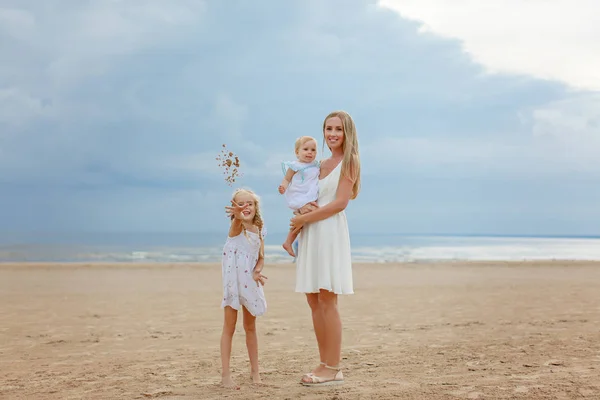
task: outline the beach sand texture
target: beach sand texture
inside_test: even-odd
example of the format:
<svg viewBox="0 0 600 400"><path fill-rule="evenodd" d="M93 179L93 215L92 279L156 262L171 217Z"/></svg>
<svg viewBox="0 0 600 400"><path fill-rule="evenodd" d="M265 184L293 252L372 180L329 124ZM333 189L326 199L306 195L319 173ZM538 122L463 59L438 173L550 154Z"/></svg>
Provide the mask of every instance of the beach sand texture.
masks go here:
<svg viewBox="0 0 600 400"><path fill-rule="evenodd" d="M463 262L435 264L374 264L354 265L355 294L339 298L344 327L343 363L346 385L335 388L304 388L298 379L319 362L308 307L302 294L294 293L294 265L267 265L264 272L270 278L265 288L269 307L267 314L258 320L260 356L264 385L251 386L241 316L234 341L232 365L240 390L234 391L220 388L219 342L222 322L220 265L212 264L0 264L0 399L307 399L600 399L600 263L555 261L518 263Z"/></svg>

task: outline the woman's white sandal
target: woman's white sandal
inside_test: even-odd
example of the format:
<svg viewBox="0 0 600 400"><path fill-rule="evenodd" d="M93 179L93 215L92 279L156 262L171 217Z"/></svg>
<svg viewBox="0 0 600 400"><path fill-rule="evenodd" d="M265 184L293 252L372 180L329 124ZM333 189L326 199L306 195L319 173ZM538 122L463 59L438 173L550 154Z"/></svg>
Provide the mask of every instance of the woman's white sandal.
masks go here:
<svg viewBox="0 0 600 400"><path fill-rule="evenodd" d="M304 374L302 380L301 378L301 383L303 378L304 380L304 377L311 376L315 374L313 372L309 372L309 373ZM320 362L319 365L327 366L325 362Z"/></svg>
<svg viewBox="0 0 600 400"><path fill-rule="evenodd" d="M303 379L306 378L310 379L310 382L306 382L303 380L300 382L305 386L311 387L318 386L323 386L340 385L344 383L343 372L342 374L341 368L337 367L332 367L324 364L324 368L337 371L333 378L323 378L311 373L306 375L305 375Z"/></svg>

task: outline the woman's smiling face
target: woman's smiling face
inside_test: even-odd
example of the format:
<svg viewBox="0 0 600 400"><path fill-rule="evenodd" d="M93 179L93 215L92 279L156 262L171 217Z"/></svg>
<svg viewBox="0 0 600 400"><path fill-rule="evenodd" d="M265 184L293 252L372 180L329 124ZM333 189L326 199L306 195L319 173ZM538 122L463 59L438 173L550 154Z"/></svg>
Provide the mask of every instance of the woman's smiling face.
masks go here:
<svg viewBox="0 0 600 400"><path fill-rule="evenodd" d="M338 116L332 117L326 120L324 130L324 137L329 149L333 151L335 149L342 148L344 140L344 134L342 121Z"/></svg>

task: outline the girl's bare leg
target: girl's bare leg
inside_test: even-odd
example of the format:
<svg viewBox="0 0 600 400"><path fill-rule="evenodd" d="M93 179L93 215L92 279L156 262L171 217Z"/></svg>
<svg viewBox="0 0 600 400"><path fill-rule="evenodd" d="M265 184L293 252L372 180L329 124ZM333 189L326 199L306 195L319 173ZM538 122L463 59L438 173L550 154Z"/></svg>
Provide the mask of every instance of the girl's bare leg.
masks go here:
<svg viewBox="0 0 600 400"><path fill-rule="evenodd" d="M318 346L320 361L322 364L327 362L326 356L327 342L326 326L323 314L319 304L319 294L315 293L307 293L306 295L308 303L311 309L313 325ZM318 373L324 368L321 364L312 371L312 373Z"/></svg>
<svg viewBox="0 0 600 400"><path fill-rule="evenodd" d="M244 306L243 308L243 323L246 336L246 342L251 368L251 378L254 383L261 383L261 379L259 374L258 351L258 342L256 328L256 317L251 314Z"/></svg>
<svg viewBox="0 0 600 400"><path fill-rule="evenodd" d="M316 311L313 309L315 301L313 298L309 298L309 303L313 312L313 322L319 345L319 350L321 357L321 361L330 366L335 367L339 366L341 355L342 326L337 305L337 294L322 289L319 294L311 294L306 296L316 296ZM336 371L325 368L322 364L312 372L319 377L328 378L334 378ZM304 378L303 381L310 382L310 378Z"/></svg>
<svg viewBox="0 0 600 400"><path fill-rule="evenodd" d="M227 305L224 309L224 322L220 345L222 366L222 386L229 388L239 389L239 386L236 385L231 376L230 366L230 362L232 346L232 341L235 330L237 319L237 312L238 311Z"/></svg>

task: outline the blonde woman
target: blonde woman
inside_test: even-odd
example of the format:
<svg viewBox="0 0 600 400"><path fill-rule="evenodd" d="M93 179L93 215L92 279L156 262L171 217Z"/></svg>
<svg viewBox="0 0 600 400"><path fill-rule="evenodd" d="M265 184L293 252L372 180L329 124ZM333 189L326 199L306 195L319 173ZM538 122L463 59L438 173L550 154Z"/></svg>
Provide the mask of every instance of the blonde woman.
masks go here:
<svg viewBox="0 0 600 400"><path fill-rule="evenodd" d="M320 365L301 379L302 384L308 386L317 386L342 384L344 380L340 365L341 353L342 325L337 306L337 296L341 294L353 294L353 284L350 239L345 209L349 201L356 198L360 189L360 161L357 134L354 122L349 114L343 111L334 111L326 117L323 124L324 141L331 152L331 156L321 162L320 168L318 200L315 209L309 211L310 207L304 207L305 214L294 216L289 225L295 232L301 229L296 264L296 292L305 293L312 313L312 319L320 356Z"/></svg>

